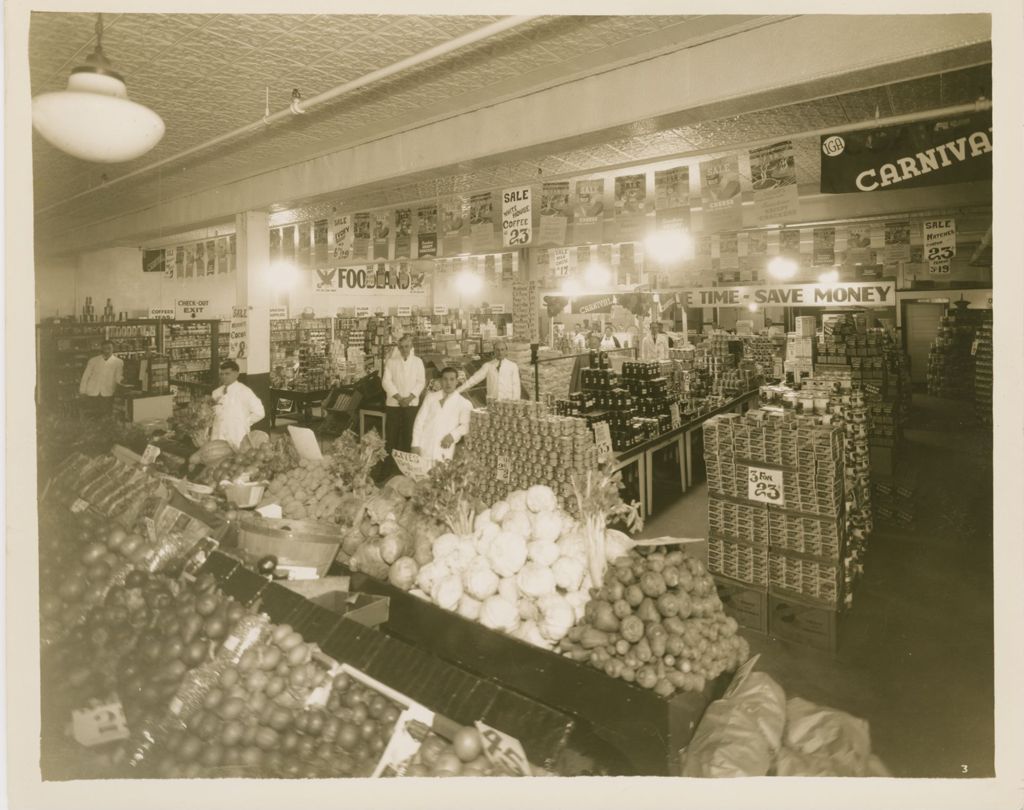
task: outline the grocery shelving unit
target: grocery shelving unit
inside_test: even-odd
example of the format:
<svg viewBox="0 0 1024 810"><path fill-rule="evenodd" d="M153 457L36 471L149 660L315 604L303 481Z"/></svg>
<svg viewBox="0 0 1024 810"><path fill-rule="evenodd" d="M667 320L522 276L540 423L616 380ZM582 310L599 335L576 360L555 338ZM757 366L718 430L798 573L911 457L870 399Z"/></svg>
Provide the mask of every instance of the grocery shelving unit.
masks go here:
<svg viewBox="0 0 1024 810"><path fill-rule="evenodd" d="M170 382L177 390L175 405L186 405L194 398L210 392L217 384L218 367L221 356L221 322L217 320L191 320L187 321L161 321L161 345L170 362Z"/></svg>
<svg viewBox="0 0 1024 810"><path fill-rule="evenodd" d="M115 346L115 353L124 360L136 359L161 350L161 331L154 320L124 320L111 322L61 323L39 325L36 330L37 348L37 397L39 402L54 410L67 411L73 408L81 378L89 359L100 352L104 340L111 340Z"/></svg>

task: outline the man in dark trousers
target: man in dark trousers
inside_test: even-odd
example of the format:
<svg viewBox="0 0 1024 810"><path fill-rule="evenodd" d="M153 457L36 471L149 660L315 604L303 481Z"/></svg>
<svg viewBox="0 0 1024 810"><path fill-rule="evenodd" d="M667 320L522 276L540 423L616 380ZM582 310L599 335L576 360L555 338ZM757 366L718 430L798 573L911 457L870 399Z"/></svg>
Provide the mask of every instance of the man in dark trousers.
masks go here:
<svg viewBox="0 0 1024 810"><path fill-rule="evenodd" d="M386 395L386 447L389 452L396 449L405 452L411 451L413 427L422 392L425 386L425 370L422 360L413 353L411 335L405 335L400 338L397 348L386 362L382 377L382 386Z"/></svg>

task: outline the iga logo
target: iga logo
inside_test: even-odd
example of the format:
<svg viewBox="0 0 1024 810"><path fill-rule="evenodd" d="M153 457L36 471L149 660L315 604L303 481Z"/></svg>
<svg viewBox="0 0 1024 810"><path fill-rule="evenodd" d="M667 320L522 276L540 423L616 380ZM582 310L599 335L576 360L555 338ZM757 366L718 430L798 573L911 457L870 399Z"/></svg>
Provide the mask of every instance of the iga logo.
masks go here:
<svg viewBox="0 0 1024 810"><path fill-rule="evenodd" d="M822 150L825 155L830 157L834 157L842 154L845 148L845 140L840 136L836 135L824 139L822 143Z"/></svg>

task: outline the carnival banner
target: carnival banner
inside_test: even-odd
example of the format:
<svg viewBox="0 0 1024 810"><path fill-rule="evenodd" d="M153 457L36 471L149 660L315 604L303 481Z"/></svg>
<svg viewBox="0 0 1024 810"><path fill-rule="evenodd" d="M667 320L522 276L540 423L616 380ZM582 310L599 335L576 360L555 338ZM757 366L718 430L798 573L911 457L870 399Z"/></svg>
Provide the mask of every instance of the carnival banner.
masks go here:
<svg viewBox="0 0 1024 810"><path fill-rule="evenodd" d="M927 121L903 126L821 136L821 172L820 189L822 193L863 193L946 184L992 180L992 118L990 112L953 120Z"/></svg>
<svg viewBox="0 0 1024 810"><path fill-rule="evenodd" d="M773 145L751 149L749 154L754 203L755 220L760 224L787 223L799 219L799 201L793 145L791 141L784 141Z"/></svg>
<svg viewBox="0 0 1024 810"><path fill-rule="evenodd" d="M742 225L741 198L741 190L739 176L738 156L735 154L700 162L702 208L704 231L708 233L740 229Z"/></svg>

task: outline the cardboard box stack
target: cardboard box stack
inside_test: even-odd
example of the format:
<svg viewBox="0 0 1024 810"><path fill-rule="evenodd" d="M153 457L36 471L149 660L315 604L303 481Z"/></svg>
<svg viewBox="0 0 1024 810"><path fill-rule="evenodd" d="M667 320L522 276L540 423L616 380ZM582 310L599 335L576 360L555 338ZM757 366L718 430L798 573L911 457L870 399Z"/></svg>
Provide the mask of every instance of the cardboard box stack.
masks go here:
<svg viewBox="0 0 1024 810"><path fill-rule="evenodd" d="M801 317L797 319L799 329L795 332L787 334L785 351L784 372L787 376L792 375L793 379L798 381L802 378L814 375L817 346L813 328L806 334L808 330L808 324L813 327L814 318L805 319Z"/></svg>
<svg viewBox="0 0 1024 810"><path fill-rule="evenodd" d="M714 574L766 589L770 596L803 600L833 611L844 606L844 561L846 544L844 481L845 474L843 429L824 423L822 417L798 415L792 411L757 409L744 415L728 414L712 417L703 428L709 492L709 568Z"/></svg>
<svg viewBox="0 0 1024 810"><path fill-rule="evenodd" d="M992 398L993 368L992 361L993 351L991 314L989 313L977 330L975 341L972 350L974 354L975 368L975 405L977 417L985 424L992 425Z"/></svg>
<svg viewBox="0 0 1024 810"><path fill-rule="evenodd" d="M767 378L780 379L783 375L783 367L786 344L784 337L773 337L756 335L743 339L744 357L757 365L762 375Z"/></svg>

